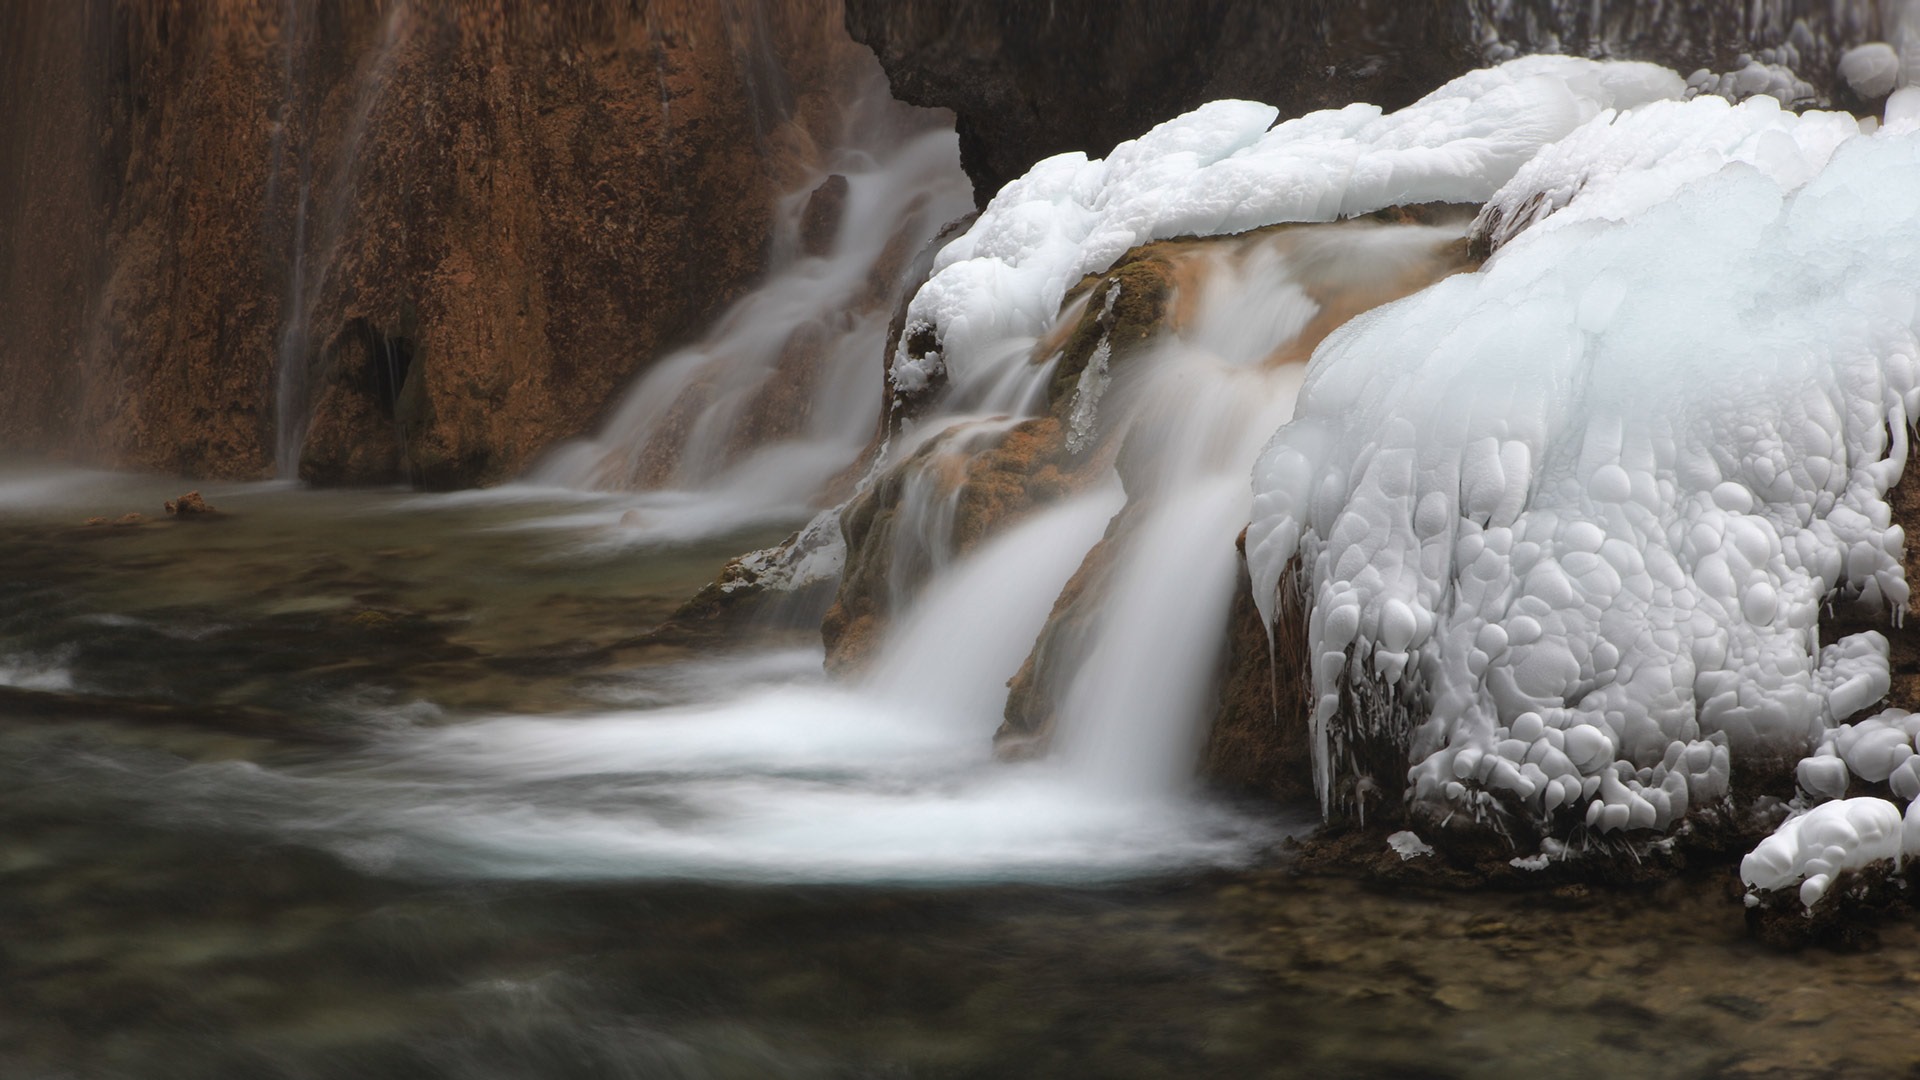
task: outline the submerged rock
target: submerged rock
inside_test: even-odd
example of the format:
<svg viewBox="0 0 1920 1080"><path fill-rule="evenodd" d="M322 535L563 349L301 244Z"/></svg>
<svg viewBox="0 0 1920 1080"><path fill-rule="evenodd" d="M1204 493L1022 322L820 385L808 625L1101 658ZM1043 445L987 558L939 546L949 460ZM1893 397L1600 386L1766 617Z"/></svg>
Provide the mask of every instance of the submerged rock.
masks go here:
<svg viewBox="0 0 1920 1080"><path fill-rule="evenodd" d="M178 518L187 518L211 516L219 512L206 501L199 491L195 490L187 493L174 500L169 500L164 503L164 509L168 514Z"/></svg>

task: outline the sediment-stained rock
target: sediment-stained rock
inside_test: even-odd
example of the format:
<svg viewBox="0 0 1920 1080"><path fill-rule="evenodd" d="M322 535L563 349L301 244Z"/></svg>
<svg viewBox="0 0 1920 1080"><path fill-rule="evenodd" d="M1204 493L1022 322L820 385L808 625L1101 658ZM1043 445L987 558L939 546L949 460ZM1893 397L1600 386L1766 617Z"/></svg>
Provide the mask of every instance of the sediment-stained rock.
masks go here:
<svg viewBox="0 0 1920 1080"><path fill-rule="evenodd" d="M1035 346L1031 363L1055 363L1048 385L1046 414L1018 422L965 425L930 440L853 496L841 514L848 555L840 588L823 624L830 671L855 671L869 658L890 615L909 599L934 567L961 555L1045 505L1095 482L1112 463L1115 447L1075 446L1070 439L1070 418L1078 376L1103 345L1114 363L1122 363L1160 332L1171 299L1181 243L1143 247L1106 274L1082 283L1068 299L1061 323ZM1104 305L1107 290L1117 290L1115 304ZM911 411L911 403L894 402L896 410Z"/></svg>
<svg viewBox="0 0 1920 1080"><path fill-rule="evenodd" d="M0 310L0 377L17 390L0 402L0 446L200 475L252 476L293 467L318 483L395 482L445 488L504 479L549 443L584 431L636 370L721 310L763 268L776 198L801 183L839 120L836 98L873 63L842 29L837 0L760 0L742 5L585 3L557 8L499 0L452 6L397 0L285 4L263 0L94 0L73 4L31 0L0 13L7 70L0 82Z"/></svg>

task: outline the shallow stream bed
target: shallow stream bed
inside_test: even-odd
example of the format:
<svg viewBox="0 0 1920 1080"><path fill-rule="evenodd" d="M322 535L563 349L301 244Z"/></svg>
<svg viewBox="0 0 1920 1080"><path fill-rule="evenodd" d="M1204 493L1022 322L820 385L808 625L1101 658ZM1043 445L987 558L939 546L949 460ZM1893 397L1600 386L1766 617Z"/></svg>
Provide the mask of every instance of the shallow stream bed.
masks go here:
<svg viewBox="0 0 1920 1080"><path fill-rule="evenodd" d="M1029 770L1008 787L990 764L956 766L874 717L839 718L806 635L765 631L721 655L641 637L733 554L780 538L791 522L753 523L693 542L649 540L654 506L540 491L433 497L256 486L206 489L221 517L173 523L157 512L180 485L146 478L16 469L0 472L0 1076L148 1077L1857 1076L1914 1076L1920 1052L1920 931L1888 925L1879 952L1779 954L1749 941L1720 877L1588 895L1382 893L1342 879L1290 876L1277 839L1302 821L1298 809L1211 803L1193 811L1193 855L1125 815L1035 796L1049 776ZM133 511L151 516L141 525L82 525ZM1116 847L1160 850L1133 865L1100 845ZM774 754L783 737L782 723L811 736Z"/></svg>

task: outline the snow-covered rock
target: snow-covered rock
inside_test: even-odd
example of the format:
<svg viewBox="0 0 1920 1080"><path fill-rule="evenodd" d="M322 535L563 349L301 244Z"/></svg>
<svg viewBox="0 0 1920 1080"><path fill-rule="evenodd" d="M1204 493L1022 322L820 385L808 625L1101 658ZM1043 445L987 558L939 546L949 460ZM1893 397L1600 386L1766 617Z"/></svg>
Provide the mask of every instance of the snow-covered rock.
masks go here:
<svg viewBox="0 0 1920 1080"><path fill-rule="evenodd" d="M1919 821L1911 811L1904 817L1898 805L1883 799L1867 797L1828 802L1789 819L1742 860L1740 872L1743 883L1754 893L1773 892L1798 885L1798 900L1809 910L1821 900L1841 871L1862 869L1880 860L1890 861L1897 868L1913 843L1920 842L1920 831L1911 841L1907 836L1909 822Z"/></svg>
<svg viewBox="0 0 1920 1080"><path fill-rule="evenodd" d="M1276 109L1249 101L1216 101L1157 127L1098 161L1074 152L1047 159L1001 191L967 232L941 251L930 279L911 301L903 343L891 361L895 388L911 393L944 376L959 385L984 376L1010 340L1030 341L1059 310L1064 295L1083 275L1104 270L1129 249L1157 238L1230 234L1281 222L1330 221L1399 205L1434 202L1481 203L1538 151L1601 113L1684 95L1686 86L1675 73L1653 65L1536 55L1465 75L1393 114L1366 103L1317 112L1276 124ZM925 339L930 330L934 346L916 351L906 342Z"/></svg>
<svg viewBox="0 0 1920 1080"><path fill-rule="evenodd" d="M1505 208L1506 244L1480 272L1453 277L1335 333L1315 355L1293 422L1279 431L1255 470L1256 506L1246 545L1257 599L1269 615L1282 574L1296 557L1308 578L1316 780L1325 800L1350 762L1341 751L1375 734L1408 747L1415 820L1525 815L1544 827L1661 831L1727 794L1730 771L1744 754L1803 755L1829 726L1872 704L1887 689L1885 642L1868 634L1819 647L1819 605L1837 595L1900 609L1909 593L1899 561L1905 539L1885 500L1906 461L1908 422L1920 401L1920 139L1887 125L1869 137L1850 118L1700 98L1596 117L1520 170L1491 204Z"/></svg>
<svg viewBox="0 0 1920 1080"><path fill-rule="evenodd" d="M1842 55L1838 65L1838 74L1862 100L1873 101L1885 97L1897 87L1901 73L1901 59L1899 53L1890 45L1884 42L1872 42L1851 49Z"/></svg>

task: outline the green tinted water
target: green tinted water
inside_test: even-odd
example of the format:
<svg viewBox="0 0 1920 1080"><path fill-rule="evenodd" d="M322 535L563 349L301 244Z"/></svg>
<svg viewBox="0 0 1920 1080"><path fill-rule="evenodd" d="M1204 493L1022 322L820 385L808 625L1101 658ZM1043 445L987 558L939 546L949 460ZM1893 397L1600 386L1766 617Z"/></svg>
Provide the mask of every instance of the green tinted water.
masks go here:
<svg viewBox="0 0 1920 1080"><path fill-rule="evenodd" d="M1342 880L1290 878L1281 864L1098 887L1019 885L932 888L434 879L388 872L256 826L257 804L193 786L209 762L227 770L352 769L361 749L398 725L461 725L486 714L656 707L719 693L741 678L799 678L794 662L732 665L639 638L733 553L779 537L774 527L668 548L636 546L599 523L551 527L582 509L563 495L469 499L265 488L208 489L222 520L83 527L85 517L154 510L180 486L131 477L0 474L0 700L0 1075L30 1077L1495 1076L1898 1076L1920 1059L1920 933L1896 925L1874 955L1774 954L1744 939L1738 908L1711 879L1586 898L1379 894ZM793 649L793 637L768 634L753 649Z"/></svg>

